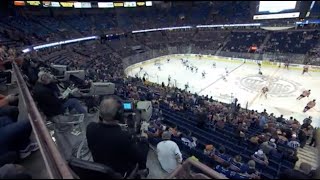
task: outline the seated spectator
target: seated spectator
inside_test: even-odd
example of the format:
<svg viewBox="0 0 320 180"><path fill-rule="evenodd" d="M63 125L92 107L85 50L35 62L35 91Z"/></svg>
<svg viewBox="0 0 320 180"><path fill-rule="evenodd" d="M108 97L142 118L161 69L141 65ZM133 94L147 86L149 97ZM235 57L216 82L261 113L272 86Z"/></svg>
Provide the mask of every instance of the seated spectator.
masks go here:
<svg viewBox="0 0 320 180"><path fill-rule="evenodd" d="M282 144L287 144L288 143L288 139L286 137L286 133L284 132L280 133L282 134L278 134L278 138L277 143Z"/></svg>
<svg viewBox="0 0 320 180"><path fill-rule="evenodd" d="M223 162L222 165L217 165L215 168L215 170L219 173L224 175L228 178L231 178L231 173L234 172L229 169L230 167L230 163L228 162Z"/></svg>
<svg viewBox="0 0 320 180"><path fill-rule="evenodd" d="M242 174L235 172L230 169L230 163L228 162L223 162L222 165L217 165L215 168L215 170L219 173L224 175L228 178L233 179L247 179L248 177Z"/></svg>
<svg viewBox="0 0 320 180"><path fill-rule="evenodd" d="M261 164L268 165L268 159L267 157L261 149L258 150L258 151L254 153L251 157L254 161Z"/></svg>
<svg viewBox="0 0 320 180"><path fill-rule="evenodd" d="M35 99L38 103L39 106L47 117L51 117L62 114L66 111L64 110L70 109L68 110L74 109L79 113L81 113L86 114L86 110L81 106L80 102L76 99L72 98L65 100L61 99L59 90L52 77L52 76L46 73L41 71L38 75L39 78L35 86L34 85L33 94Z"/></svg>
<svg viewBox="0 0 320 180"><path fill-rule="evenodd" d="M290 147L295 149L296 150L299 146L300 148L300 144L296 138L297 137L296 134L292 134L292 138L291 139L288 143L287 145Z"/></svg>
<svg viewBox="0 0 320 180"><path fill-rule="evenodd" d="M121 173L123 175L129 175L138 163L140 172L143 173L147 171L146 164L147 156L149 148L149 144L145 142L137 142L133 139L127 131L123 131L119 124L117 113L121 106L118 101L113 98L107 98L101 102L100 107L100 118L99 122L92 122L87 126L86 135L89 149L91 151L94 162L104 164L110 167L117 172Z"/></svg>
<svg viewBox="0 0 320 180"><path fill-rule="evenodd" d="M249 160L247 164L247 168L242 171L244 174L253 179L260 179L260 174L255 168L255 161L253 160Z"/></svg>
<svg viewBox="0 0 320 180"><path fill-rule="evenodd" d="M6 107L9 106L18 106L18 101L19 99L17 95L12 94L5 96L1 94L0 95L0 108Z"/></svg>
<svg viewBox="0 0 320 180"><path fill-rule="evenodd" d="M157 146L157 153L158 159L163 170L164 169L166 172L170 173L174 171L177 167L179 163L182 163L182 155L178 146L176 143L170 140L171 137L171 133L167 131L165 131L162 135L162 137L163 141L159 142Z"/></svg>
<svg viewBox="0 0 320 180"><path fill-rule="evenodd" d="M0 70L0 83L4 83L8 85L9 84L11 84L12 77L12 73L10 71L6 71ZM1 62L3 61L0 61L0 65L1 67Z"/></svg>
<svg viewBox="0 0 320 180"><path fill-rule="evenodd" d="M8 117L7 116L4 116L0 117L0 156L7 153L11 151L15 151L19 153L21 159L22 158L23 159L27 157L33 152L38 150L39 148L38 144L36 143L31 142L29 138L31 134L32 130L29 120L25 119L26 120L16 121L16 122L12 120Z"/></svg>
<svg viewBox="0 0 320 180"><path fill-rule="evenodd" d="M169 131L174 137L180 137L182 133L178 131L177 125L173 126L175 127L171 127L170 126Z"/></svg>
<svg viewBox="0 0 320 180"><path fill-rule="evenodd" d="M232 170L237 172L241 172L240 171L243 167L243 163L240 161L242 161L242 157L240 155L236 155L235 157L230 160L231 165L230 168Z"/></svg>
<svg viewBox="0 0 320 180"><path fill-rule="evenodd" d="M204 150L204 154L210 156L208 157L214 156L215 152L215 147L214 146L210 144L211 145L206 145Z"/></svg>
<svg viewBox="0 0 320 180"><path fill-rule="evenodd" d="M250 143L252 143L254 145L258 145L259 143L259 137L257 136L253 136L249 139Z"/></svg>
<svg viewBox="0 0 320 180"><path fill-rule="evenodd" d="M16 164L5 164L4 166L0 167L0 179L32 179L32 177L26 170L23 166Z"/></svg>
<svg viewBox="0 0 320 180"><path fill-rule="evenodd" d="M192 148L195 148L197 144L196 141L198 140L194 137L192 137L192 133L189 131L187 135L182 135L181 139L185 145L186 144L188 147Z"/></svg>
<svg viewBox="0 0 320 180"><path fill-rule="evenodd" d="M226 117L222 117L218 118L215 124L215 126L219 128L219 129L223 129L225 126L226 121Z"/></svg>
<svg viewBox="0 0 320 180"><path fill-rule="evenodd" d="M260 145L260 149L266 154L268 155L272 150L276 149L275 139L271 138L270 141L267 141L263 143Z"/></svg>
<svg viewBox="0 0 320 180"><path fill-rule="evenodd" d="M160 125L158 125L154 122L150 122L150 126L149 124L148 128L147 132L146 132L149 138L157 138L161 137L163 131L163 127L160 123Z"/></svg>
<svg viewBox="0 0 320 180"><path fill-rule="evenodd" d="M17 121L19 113L19 110L17 106L15 106L11 105L11 102L16 102L18 98L18 96L12 95L8 95L1 99L0 100L0 116L7 116L11 118L11 120L16 121Z"/></svg>
<svg viewBox="0 0 320 180"><path fill-rule="evenodd" d="M283 153L283 158L295 164L299 159L297 155L297 151L295 151L291 149L288 150Z"/></svg>
<svg viewBox="0 0 320 180"><path fill-rule="evenodd" d="M226 161L227 162L229 162L231 158L230 156L225 153L225 151L226 151L224 146L221 145L218 150L215 154L215 160L220 163L222 163Z"/></svg>

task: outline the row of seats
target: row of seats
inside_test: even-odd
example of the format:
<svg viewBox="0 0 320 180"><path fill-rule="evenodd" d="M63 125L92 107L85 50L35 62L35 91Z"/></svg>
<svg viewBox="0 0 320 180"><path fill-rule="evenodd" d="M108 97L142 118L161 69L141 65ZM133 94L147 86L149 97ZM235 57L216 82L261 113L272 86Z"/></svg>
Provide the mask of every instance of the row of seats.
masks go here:
<svg viewBox="0 0 320 180"><path fill-rule="evenodd" d="M254 153L257 148L251 148L246 142L242 145L237 145L237 140L232 138L228 137L230 135L222 136L226 133L219 133L214 135L218 131L212 131L206 132L207 130L197 128L194 120L189 120L185 118L183 119L177 117L173 117L178 113L169 113L164 107L163 111L164 115L166 121L172 124L178 124L179 130L184 129L190 130L196 138L198 138L199 142L203 144L199 150L203 150L204 144L212 144L216 147L222 144L226 147L228 154L234 156L240 154L245 162L251 159L250 156ZM294 164L290 162L283 159L281 163L278 163L279 159L275 157L270 156L269 162L270 162L269 166L265 167L262 166L258 169L262 170L264 177L272 179L278 175L280 171L289 168L293 168Z"/></svg>

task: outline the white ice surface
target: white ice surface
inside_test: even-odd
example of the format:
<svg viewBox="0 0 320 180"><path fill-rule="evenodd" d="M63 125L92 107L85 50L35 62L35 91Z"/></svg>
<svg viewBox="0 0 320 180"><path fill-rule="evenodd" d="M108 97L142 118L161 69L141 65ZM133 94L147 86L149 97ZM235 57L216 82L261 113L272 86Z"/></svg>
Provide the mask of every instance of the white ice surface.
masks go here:
<svg viewBox="0 0 320 180"><path fill-rule="evenodd" d="M213 96L213 99L224 102L230 103L234 97L238 97L238 101L244 109L248 104L248 109L258 110L260 112L266 109L269 113L273 112L277 116L283 114L285 118L293 117L302 122L305 117L312 116L313 118L312 126L316 127L320 127L320 73L318 72L311 72L308 74L301 75L301 71L295 70L288 70L283 68L265 67L262 64L262 70L263 76L258 75L258 65L239 62L228 62L213 58L209 59L200 59L196 57L187 57L183 59L188 59L189 63L198 67L198 73L192 72L184 67L181 62L180 58L170 57L171 61L167 63L167 57L160 60L161 68L160 72L153 62L142 65L143 69L139 74L140 66L128 71L128 75L133 76L137 73L141 78L145 72L149 74L148 81L168 84L168 76L171 75L171 82L176 83L177 87L184 89L186 83L189 83L189 91L197 93L201 95L206 95ZM317 105L305 113L302 112L307 103L313 99L316 99ZM263 96L260 97L262 85L269 84L269 88L270 92L267 99ZM301 100L295 100L301 93L304 89L311 89L311 95ZM226 76L227 82L221 78L225 73L225 68L227 68L230 74ZM202 71L206 71L206 78L202 78ZM213 62L216 62L216 68L212 67Z"/></svg>

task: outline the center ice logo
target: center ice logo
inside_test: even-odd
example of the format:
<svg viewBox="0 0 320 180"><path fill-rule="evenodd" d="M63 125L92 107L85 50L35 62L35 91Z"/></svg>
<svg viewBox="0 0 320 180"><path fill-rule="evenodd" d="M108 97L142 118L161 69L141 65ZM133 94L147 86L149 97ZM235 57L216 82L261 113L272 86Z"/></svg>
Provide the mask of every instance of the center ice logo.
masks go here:
<svg viewBox="0 0 320 180"><path fill-rule="evenodd" d="M280 97L280 96L283 97L294 96L293 92L296 92L299 88L300 84L289 80L277 77L273 77L257 75L251 75L240 79L240 84L241 88L245 90L253 93L254 92L261 92L262 87L268 84L269 91L268 94Z"/></svg>

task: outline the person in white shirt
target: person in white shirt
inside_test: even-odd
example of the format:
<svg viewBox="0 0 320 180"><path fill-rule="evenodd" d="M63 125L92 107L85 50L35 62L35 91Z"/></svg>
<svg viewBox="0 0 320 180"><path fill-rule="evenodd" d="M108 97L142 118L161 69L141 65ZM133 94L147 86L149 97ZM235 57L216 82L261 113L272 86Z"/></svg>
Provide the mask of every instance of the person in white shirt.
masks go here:
<svg viewBox="0 0 320 180"><path fill-rule="evenodd" d="M157 153L158 159L161 165L162 169L163 169L167 172L170 173L172 172L177 168L178 164L182 162L182 155L178 146L176 143L170 140L171 136L171 133L168 131L166 131L162 133L162 137L163 141L162 141L157 144Z"/></svg>

